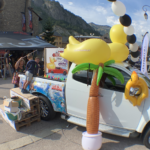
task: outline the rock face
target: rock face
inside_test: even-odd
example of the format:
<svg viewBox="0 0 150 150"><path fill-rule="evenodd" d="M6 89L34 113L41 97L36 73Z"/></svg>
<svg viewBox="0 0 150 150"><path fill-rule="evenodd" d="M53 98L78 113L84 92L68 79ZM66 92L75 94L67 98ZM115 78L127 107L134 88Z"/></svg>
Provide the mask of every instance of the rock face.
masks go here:
<svg viewBox="0 0 150 150"><path fill-rule="evenodd" d="M43 18L43 25L47 18L50 18L53 26L56 25L61 27L62 28L66 29L71 34L76 34L81 35L79 34L85 35L89 35L90 33L94 33L95 35L99 35L99 32L96 31L87 23L80 17L75 15L67 10L64 9L62 5L58 2L47 0L32 0L32 6L37 13Z"/></svg>
<svg viewBox="0 0 150 150"><path fill-rule="evenodd" d="M89 23L90 26L100 33L100 35L105 35L103 34L109 33L111 27L106 25L98 25L93 23Z"/></svg>

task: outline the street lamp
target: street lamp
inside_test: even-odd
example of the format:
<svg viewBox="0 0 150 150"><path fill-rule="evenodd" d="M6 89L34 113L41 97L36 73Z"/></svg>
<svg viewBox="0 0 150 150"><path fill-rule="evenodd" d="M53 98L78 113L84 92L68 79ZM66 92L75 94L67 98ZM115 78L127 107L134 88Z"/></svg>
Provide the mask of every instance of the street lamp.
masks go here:
<svg viewBox="0 0 150 150"><path fill-rule="evenodd" d="M145 4L142 8L144 12L145 10L144 17L147 21L148 17L148 14L146 13L147 11L148 10L144 7L150 7L150 6L146 5Z"/></svg>

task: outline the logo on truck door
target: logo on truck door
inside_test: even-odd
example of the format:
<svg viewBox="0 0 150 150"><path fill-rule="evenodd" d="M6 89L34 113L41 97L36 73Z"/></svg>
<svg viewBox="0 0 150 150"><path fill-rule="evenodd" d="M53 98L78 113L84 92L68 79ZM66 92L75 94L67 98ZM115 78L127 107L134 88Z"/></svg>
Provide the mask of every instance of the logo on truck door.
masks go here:
<svg viewBox="0 0 150 150"><path fill-rule="evenodd" d="M61 87L58 85L52 85L52 88L53 90L62 91L62 87Z"/></svg>

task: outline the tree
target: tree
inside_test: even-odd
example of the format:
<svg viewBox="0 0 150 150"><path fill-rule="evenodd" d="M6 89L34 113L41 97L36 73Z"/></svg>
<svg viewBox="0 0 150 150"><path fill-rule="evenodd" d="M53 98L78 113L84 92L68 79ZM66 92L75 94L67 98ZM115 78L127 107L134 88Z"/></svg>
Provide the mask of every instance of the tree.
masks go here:
<svg viewBox="0 0 150 150"><path fill-rule="evenodd" d="M112 77L115 77L119 79L122 84L124 83L124 78L123 76L118 70L108 66L116 62L113 60L111 60L106 62L104 63L105 64L101 63L98 65L93 64L85 63L78 65L74 68L72 72L73 74L81 70L96 70L96 72L93 79L91 86L90 91L87 108L87 118L86 123L87 133L90 134L96 134L98 133L99 123L99 84L101 79L103 75L103 73L105 73L107 74L107 78L112 82L114 86L116 84L114 78Z"/></svg>
<svg viewBox="0 0 150 150"><path fill-rule="evenodd" d="M53 31L53 27L52 27L50 19L48 19L45 24L44 27L44 36L43 36L46 41L54 45L55 45L55 41L54 43L55 38L53 36L54 32Z"/></svg>

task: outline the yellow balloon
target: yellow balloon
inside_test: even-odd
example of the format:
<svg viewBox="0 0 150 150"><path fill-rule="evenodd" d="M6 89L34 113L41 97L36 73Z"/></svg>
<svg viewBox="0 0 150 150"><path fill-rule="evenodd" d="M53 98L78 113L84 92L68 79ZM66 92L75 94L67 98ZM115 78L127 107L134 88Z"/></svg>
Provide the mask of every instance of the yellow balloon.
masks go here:
<svg viewBox="0 0 150 150"><path fill-rule="evenodd" d="M111 51L109 47L106 42L100 39L88 39L88 40L81 42L83 43L76 44L74 45L69 43L66 48L65 50L64 48L64 53L59 54L61 55L61 56L69 61L73 62L77 64L86 63L92 63L98 65L99 63L103 63L107 61L110 57L111 53Z"/></svg>
<svg viewBox="0 0 150 150"><path fill-rule="evenodd" d="M129 51L126 45L119 43L110 43L112 44L108 44L111 50L111 55L109 59L110 60L115 60L115 62L121 62L127 59L128 55L129 55Z"/></svg>
<svg viewBox="0 0 150 150"><path fill-rule="evenodd" d="M116 24L118 25L114 25L110 30L110 38L112 42L116 43L120 43L125 44L127 41L127 36L124 31L123 28L125 27L120 24Z"/></svg>
<svg viewBox="0 0 150 150"><path fill-rule="evenodd" d="M69 43L73 45L79 44L81 43L72 36L70 36L69 39Z"/></svg>
<svg viewBox="0 0 150 150"><path fill-rule="evenodd" d="M149 93L148 87L146 82L145 81L145 80L140 77L138 77L138 75L134 70L132 74L131 73L131 78L127 83L125 89L125 98L129 100L133 103L133 106L137 106L136 105L140 106L143 100L144 100L148 97ZM140 95L138 96L130 96L130 89L131 87L136 88L136 87L140 87L141 91L141 93L139 92Z"/></svg>

